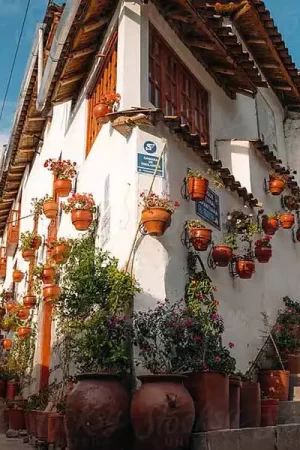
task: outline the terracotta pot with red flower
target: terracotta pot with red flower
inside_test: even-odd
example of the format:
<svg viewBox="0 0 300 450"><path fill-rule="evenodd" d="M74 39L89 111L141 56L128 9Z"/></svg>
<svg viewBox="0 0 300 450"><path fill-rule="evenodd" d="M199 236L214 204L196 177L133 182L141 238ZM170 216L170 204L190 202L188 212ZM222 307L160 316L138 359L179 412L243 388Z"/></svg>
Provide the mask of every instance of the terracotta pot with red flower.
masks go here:
<svg viewBox="0 0 300 450"><path fill-rule="evenodd" d="M17 304L15 302L11 301L9 302L7 302L6 305L6 309L7 313L11 313L15 311L17 307Z"/></svg>
<svg viewBox="0 0 300 450"><path fill-rule="evenodd" d="M225 237L223 242L213 247L212 253L211 255L212 259L216 266L221 267L227 267L229 263L233 256L233 251L237 249L237 243L236 236L233 234L227 234Z"/></svg>
<svg viewBox="0 0 300 450"><path fill-rule="evenodd" d="M49 159L44 163L44 167L53 172L54 178L54 190L56 194L60 197L67 197L72 189L72 180L76 175L77 171L76 170L76 162L72 162L69 160L59 160Z"/></svg>
<svg viewBox="0 0 300 450"><path fill-rule="evenodd" d="M280 214L280 221L281 227L285 229L289 229L293 226L295 221L295 217L293 213L292 213L286 212L288 213L284 213Z"/></svg>
<svg viewBox="0 0 300 450"><path fill-rule="evenodd" d="M277 215L273 215L269 216L267 215L263 215L262 218L262 227L264 231L267 235L274 235L279 228L279 219Z"/></svg>
<svg viewBox="0 0 300 450"><path fill-rule="evenodd" d="M289 391L289 386L290 372L283 370L263 370L259 372L259 380L261 387L262 393L266 396L271 399L277 399L281 401L288 401Z"/></svg>
<svg viewBox="0 0 300 450"><path fill-rule="evenodd" d="M32 261L35 257L35 253L41 244L42 240L41 237L31 232L27 231L22 233L21 233L20 237L22 256L24 260L28 262Z"/></svg>
<svg viewBox="0 0 300 450"><path fill-rule="evenodd" d="M23 280L24 276L24 274L21 270L15 269L13 273L13 282L15 283L19 283Z"/></svg>
<svg viewBox="0 0 300 450"><path fill-rule="evenodd" d="M209 184L209 182L199 171L190 169L188 170L187 179L187 184L188 190L190 197L191 200L196 201L201 201L205 200Z"/></svg>
<svg viewBox="0 0 300 450"><path fill-rule="evenodd" d="M111 93L109 94L105 94L101 95L99 102L95 105L93 110L93 114L98 124L102 124L108 122L109 119L105 116L108 114L112 112L113 110L114 105L120 104L119 103L121 98L119 94L115 93Z"/></svg>
<svg viewBox="0 0 300 450"><path fill-rule="evenodd" d="M26 308L30 308L28 309L35 307L37 300L36 296L29 293L27 295L23 297L23 306Z"/></svg>
<svg viewBox="0 0 300 450"><path fill-rule="evenodd" d="M74 225L76 229L80 231L84 231L88 230L92 222L93 218L93 214L95 211L95 202L93 198L92 194L88 194L84 193L83 194L75 193L67 199L67 203L62 204L62 209L67 213L71 213L72 224Z"/></svg>
<svg viewBox="0 0 300 450"><path fill-rule="evenodd" d="M50 242L48 245L51 257L55 263L59 264L60 263L64 263L68 257L68 256L70 252L72 241L71 239L59 238L58 240Z"/></svg>
<svg viewBox="0 0 300 450"><path fill-rule="evenodd" d="M61 293L61 289L58 285L54 284L55 285L48 285L43 288L43 294L44 302L49 304L53 304L59 297Z"/></svg>
<svg viewBox="0 0 300 450"><path fill-rule="evenodd" d="M189 237L189 239L193 246L196 251L205 251L211 243L212 237L212 230L206 227L204 223L200 220L191 220L186 222L186 227Z"/></svg>
<svg viewBox="0 0 300 450"><path fill-rule="evenodd" d="M12 340L7 338L7 339L4 340L2 344L4 349L6 350L10 350L12 346L12 342L13 344Z"/></svg>
<svg viewBox="0 0 300 450"><path fill-rule="evenodd" d="M28 335L31 334L32 330L31 327L20 327L17 329L17 333L19 337L19 338L23 339L24 338Z"/></svg>
<svg viewBox="0 0 300 450"><path fill-rule="evenodd" d="M272 250L271 241L272 237L268 235L266 235L261 239L256 241L255 244L255 256L260 263L268 263L272 256Z"/></svg>
<svg viewBox="0 0 300 450"><path fill-rule="evenodd" d="M271 171L269 175L269 189L272 195L277 196L279 196L283 191L286 185L288 178L289 177L285 174L280 174L274 171Z"/></svg>
<svg viewBox="0 0 300 450"><path fill-rule="evenodd" d="M141 222L146 232L151 236L162 236L170 225L172 215L177 207L179 207L179 203L177 201L173 202L169 198L165 197L161 197L156 194L152 192L148 193L144 192L139 195L142 199L142 205L143 209L141 218Z"/></svg>
<svg viewBox="0 0 300 450"><path fill-rule="evenodd" d="M20 320L27 320L29 317L30 313L30 309L25 307L21 308L18 309L17 316Z"/></svg>
<svg viewBox="0 0 300 450"><path fill-rule="evenodd" d="M58 210L59 206L58 203L53 198L47 195L44 197L43 206L43 211L46 217L50 219L52 219L56 218L58 214Z"/></svg>
<svg viewBox="0 0 300 450"><path fill-rule="evenodd" d="M238 276L242 279L251 279L255 270L255 264L252 258L247 256L243 256L245 257L239 257L236 262L236 269Z"/></svg>

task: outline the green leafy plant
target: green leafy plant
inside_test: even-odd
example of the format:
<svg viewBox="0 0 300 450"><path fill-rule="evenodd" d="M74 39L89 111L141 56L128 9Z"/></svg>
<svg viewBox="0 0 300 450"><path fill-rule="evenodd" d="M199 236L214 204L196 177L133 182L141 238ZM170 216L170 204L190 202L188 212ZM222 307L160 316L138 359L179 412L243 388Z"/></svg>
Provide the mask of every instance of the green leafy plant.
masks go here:
<svg viewBox="0 0 300 450"><path fill-rule="evenodd" d="M233 251L238 249L238 244L236 235L228 233L229 234L225 234L223 238L223 239L224 240L217 244L219 245L224 245L230 247Z"/></svg>
<svg viewBox="0 0 300 450"><path fill-rule="evenodd" d="M190 230L194 228L206 228L206 224L202 221L198 219L194 220L188 220L186 223L186 229Z"/></svg>
<svg viewBox="0 0 300 450"><path fill-rule="evenodd" d="M269 179L272 180L280 180L284 182L286 186L286 184L289 178L289 176L290 175L286 174L279 173L273 170L272 169L269 173Z"/></svg>
<svg viewBox="0 0 300 450"><path fill-rule="evenodd" d="M167 196L165 196L161 197L156 194L152 192L148 193L143 191L140 195L142 202L141 204L145 210L150 208L157 207L163 208L172 213L174 212L176 208L180 206L179 202L177 201L173 201Z"/></svg>
<svg viewBox="0 0 300 450"><path fill-rule="evenodd" d="M272 248L271 239L272 241L272 236L266 235L261 239L257 240L255 243L255 247L265 247Z"/></svg>
<svg viewBox="0 0 300 450"><path fill-rule="evenodd" d="M44 198L40 199L34 198L32 198L31 206L32 208L31 212L33 213L35 217L39 217L43 212L43 208Z"/></svg>
<svg viewBox="0 0 300 450"><path fill-rule="evenodd" d="M21 233L20 237L21 247L21 251L26 251L31 250L34 246L34 241L36 237L36 234L28 231Z"/></svg>
<svg viewBox="0 0 300 450"><path fill-rule="evenodd" d="M188 168L187 176L188 180L190 178L195 178L202 179L206 177L202 174L203 173L197 170L189 169Z"/></svg>
<svg viewBox="0 0 300 450"><path fill-rule="evenodd" d="M55 178L57 179L61 179L65 180L67 179L71 179L75 177L77 172L76 167L77 163L76 162L72 162L69 160L59 160L49 159L44 162L44 167L53 172Z"/></svg>

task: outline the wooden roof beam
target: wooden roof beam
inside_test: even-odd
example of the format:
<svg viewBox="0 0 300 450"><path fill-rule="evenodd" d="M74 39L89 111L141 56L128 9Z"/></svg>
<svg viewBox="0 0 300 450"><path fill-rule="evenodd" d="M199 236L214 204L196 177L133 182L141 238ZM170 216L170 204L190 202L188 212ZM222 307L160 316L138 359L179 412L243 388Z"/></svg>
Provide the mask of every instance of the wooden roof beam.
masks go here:
<svg viewBox="0 0 300 450"><path fill-rule="evenodd" d="M95 52L97 49L97 47L95 46L92 46L85 48L81 50L74 51L70 54L69 58L71 59L75 59L84 57L90 54Z"/></svg>
<svg viewBox="0 0 300 450"><path fill-rule="evenodd" d="M173 0L173 2L179 5L185 9L189 13L193 19L190 23L194 24L201 29L216 46L216 48L225 59L231 64L232 64L237 71L243 74L253 92L257 93L257 89L256 87L248 75L246 71L241 68L239 63L230 55L226 47L213 31L209 27L205 20L201 16L190 0Z"/></svg>
<svg viewBox="0 0 300 450"><path fill-rule="evenodd" d="M109 17L107 16L103 16L105 17L101 17L98 21L91 21L85 24L82 29L83 31L83 33L86 33L96 30L107 23L109 19Z"/></svg>
<svg viewBox="0 0 300 450"><path fill-rule="evenodd" d="M188 44L194 47L200 48L208 50L215 50L216 48L215 44L214 44L210 41L205 41L197 39L192 39L186 42L188 43Z"/></svg>
<svg viewBox="0 0 300 450"><path fill-rule="evenodd" d="M84 73L80 73L69 77L61 80L60 83L61 86L64 86L78 81L82 79L86 74L85 71Z"/></svg>

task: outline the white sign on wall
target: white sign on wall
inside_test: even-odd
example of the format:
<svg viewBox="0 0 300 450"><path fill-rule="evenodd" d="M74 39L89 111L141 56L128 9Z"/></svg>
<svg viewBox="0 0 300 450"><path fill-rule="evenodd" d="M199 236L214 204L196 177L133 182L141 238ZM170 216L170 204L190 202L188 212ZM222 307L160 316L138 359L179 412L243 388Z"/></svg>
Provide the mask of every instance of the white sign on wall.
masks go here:
<svg viewBox="0 0 300 450"><path fill-rule="evenodd" d="M155 170L165 142L157 142L153 140L148 140L143 142L139 149L137 156L137 169L138 173L141 173L151 175L155 174ZM164 156L163 154L160 160L157 171L156 176L160 177L164 177Z"/></svg>

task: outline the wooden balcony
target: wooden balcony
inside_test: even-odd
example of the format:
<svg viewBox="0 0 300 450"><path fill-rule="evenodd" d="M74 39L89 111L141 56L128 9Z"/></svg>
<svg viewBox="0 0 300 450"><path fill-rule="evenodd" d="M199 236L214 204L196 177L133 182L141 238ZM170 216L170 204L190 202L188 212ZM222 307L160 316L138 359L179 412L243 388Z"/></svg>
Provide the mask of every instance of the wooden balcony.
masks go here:
<svg viewBox="0 0 300 450"><path fill-rule="evenodd" d="M7 254L6 249L5 247L1 247L0 250L0 278L2 278L6 277L7 261Z"/></svg>
<svg viewBox="0 0 300 450"><path fill-rule="evenodd" d="M9 256L13 256L17 248L19 239L20 227L20 210L12 210L9 216L7 236L7 255Z"/></svg>

